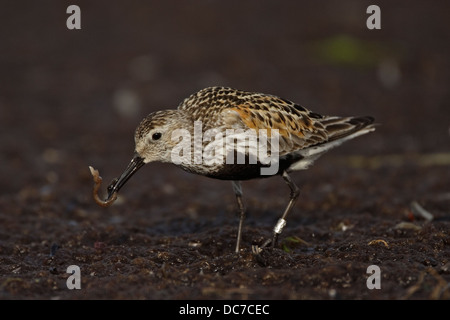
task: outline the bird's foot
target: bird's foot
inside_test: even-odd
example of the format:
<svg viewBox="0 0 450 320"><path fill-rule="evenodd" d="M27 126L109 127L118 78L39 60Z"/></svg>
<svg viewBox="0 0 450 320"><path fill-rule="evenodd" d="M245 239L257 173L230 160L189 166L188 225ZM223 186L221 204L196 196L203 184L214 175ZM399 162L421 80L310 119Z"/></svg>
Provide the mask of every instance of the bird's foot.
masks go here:
<svg viewBox="0 0 450 320"><path fill-rule="evenodd" d="M272 239L267 239L261 246L255 245L252 246L252 253L256 255L260 254L264 248L268 247L270 244L272 248L274 248L277 242L278 238L278 234L276 233L275 232Z"/></svg>

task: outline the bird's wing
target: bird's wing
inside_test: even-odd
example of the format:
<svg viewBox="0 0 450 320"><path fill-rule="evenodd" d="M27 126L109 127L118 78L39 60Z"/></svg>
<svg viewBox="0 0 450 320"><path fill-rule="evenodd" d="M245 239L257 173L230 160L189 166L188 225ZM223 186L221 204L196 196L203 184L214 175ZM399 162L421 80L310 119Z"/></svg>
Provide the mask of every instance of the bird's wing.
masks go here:
<svg viewBox="0 0 450 320"><path fill-rule="evenodd" d="M361 133L361 134L374 130L372 117L346 117L324 116L313 112L295 103L273 95L241 91L236 89L221 87L210 87L201 90L186 99L180 104L179 109L188 112L194 120L201 120L204 124L203 129L217 128L221 130L226 129L232 129L255 130L258 135L262 129L267 131L267 136L271 137L273 129L277 129L279 136L278 154L282 156L291 153L295 153L316 146L329 143L336 145L339 141L343 141Z"/></svg>
<svg viewBox="0 0 450 320"><path fill-rule="evenodd" d="M262 94L254 94L241 103L230 105L222 111L226 125L231 128L252 129L258 134L265 128L268 137L272 137L272 129L278 130L279 141L278 152L280 156L318 144L328 141L328 135L326 130L321 121L324 117L318 114L312 112L301 106L287 100L274 96Z"/></svg>

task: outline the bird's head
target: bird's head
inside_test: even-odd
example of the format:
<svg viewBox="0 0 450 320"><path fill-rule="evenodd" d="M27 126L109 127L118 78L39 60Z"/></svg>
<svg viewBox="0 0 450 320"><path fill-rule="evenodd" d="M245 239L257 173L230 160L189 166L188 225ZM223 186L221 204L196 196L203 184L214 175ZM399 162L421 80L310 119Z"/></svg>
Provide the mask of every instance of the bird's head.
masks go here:
<svg viewBox="0 0 450 320"><path fill-rule="evenodd" d="M120 177L113 180L107 188L109 200L115 192L116 194L121 188L131 177L135 173L145 164L156 161L165 162L171 162L171 152L174 146L178 144L179 140L172 138L176 130L182 130L182 128L189 128L189 123L193 124L186 115L182 111L176 110L166 110L154 112L150 114L141 121L135 132L135 151L132 159Z"/></svg>

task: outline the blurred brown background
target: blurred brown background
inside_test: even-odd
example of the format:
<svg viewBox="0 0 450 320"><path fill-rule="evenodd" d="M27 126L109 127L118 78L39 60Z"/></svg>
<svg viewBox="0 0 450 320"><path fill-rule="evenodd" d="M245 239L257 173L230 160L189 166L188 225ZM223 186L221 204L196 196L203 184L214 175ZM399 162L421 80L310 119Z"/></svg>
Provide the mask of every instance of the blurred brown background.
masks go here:
<svg viewBox="0 0 450 320"><path fill-rule="evenodd" d="M324 2L268 1L130 1L126 2L80 1L76 3L81 9L81 30L67 30L66 25L66 8L73 2L55 1L7 1L0 11L1 65L1 151L2 157L1 176L8 176L12 172L18 175L15 179L1 179L1 193L16 192L32 177L39 181L52 166L43 159L48 152L55 152L64 159L84 168L87 163L97 164L107 158L113 169L127 161L133 145L132 134L140 119L153 110L175 107L188 95L206 86L222 85L280 95L324 114L371 114L382 124L375 136L356 145L371 153L434 152L449 150L449 29L445 21L448 8L445 1L436 1L431 5L424 1L379 2L382 30L368 30L366 26L368 1L328 1Z"/></svg>
<svg viewBox="0 0 450 320"><path fill-rule="evenodd" d="M100 235L81 241L83 232L113 225L116 231L128 226L143 227L137 232L174 236L187 230L193 234L224 224L236 227L232 189L227 183L190 175L168 165L153 164L134 177L122 191L123 203L106 210L96 207L91 198L92 182L87 166L95 166L107 182L121 173L131 158L134 146L133 133L141 118L155 110L176 107L185 97L204 87L218 85L274 94L303 105L319 113L334 115L372 115L380 125L375 133L357 139L326 155L308 172L295 174L298 184L306 188L306 199L296 208L312 218L319 207L327 212L320 204L329 200L328 194L339 190L337 197L367 197L367 202L356 210L380 215L390 221L402 220L410 202L436 195L448 199L434 206L438 214L448 214L450 131L450 28L448 22L448 1L238 1L45 1L3 1L0 10L0 244L0 259L3 265L0 292L2 297L70 297L61 282L66 277L64 267L58 267L58 280L49 280L57 293L22 288L24 277L53 277L35 274L49 271L47 258L52 243L58 243L61 248L78 248L76 239L91 249L96 242L106 242ZM266 227L266 233L287 201L288 192L280 178L244 184L247 203L254 214L250 224ZM68 30L66 9L71 3L81 7L81 30ZM366 8L372 4L381 7L381 30L368 30ZM165 222L168 216L201 224L192 227L189 222ZM445 244L446 256L438 264L445 264L449 250ZM13 286L7 279L20 278ZM111 235L110 243L122 243ZM344 297L359 297L357 291ZM161 298L174 298L169 293ZM70 264L69 258L60 265Z"/></svg>

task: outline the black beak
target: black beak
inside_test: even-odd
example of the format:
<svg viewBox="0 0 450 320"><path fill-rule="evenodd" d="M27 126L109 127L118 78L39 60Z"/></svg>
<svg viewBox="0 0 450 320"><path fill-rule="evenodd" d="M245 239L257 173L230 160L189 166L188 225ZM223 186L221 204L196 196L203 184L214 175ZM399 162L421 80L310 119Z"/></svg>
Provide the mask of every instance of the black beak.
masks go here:
<svg viewBox="0 0 450 320"><path fill-rule="evenodd" d="M144 159L140 157L136 152L133 158L127 167L119 178L115 178L110 184L107 188L108 194L108 196L106 200L107 201L111 198L114 193L118 192L121 188L131 177L140 168L145 164Z"/></svg>

